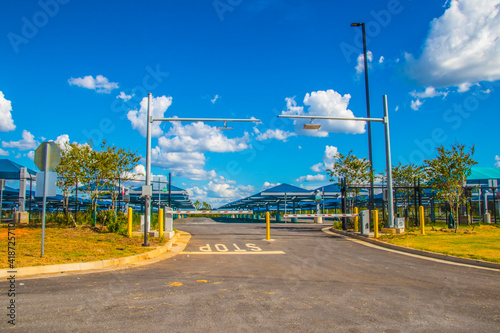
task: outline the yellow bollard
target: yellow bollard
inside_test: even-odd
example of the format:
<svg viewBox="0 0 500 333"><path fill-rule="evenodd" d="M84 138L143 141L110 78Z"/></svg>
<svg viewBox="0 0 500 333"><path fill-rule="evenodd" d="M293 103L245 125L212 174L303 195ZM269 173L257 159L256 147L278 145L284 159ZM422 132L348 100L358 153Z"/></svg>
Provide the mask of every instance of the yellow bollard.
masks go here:
<svg viewBox="0 0 500 333"><path fill-rule="evenodd" d="M378 210L374 210L372 211L374 215L373 217L374 229L374 238L378 238L379 237L378 226Z"/></svg>
<svg viewBox="0 0 500 333"><path fill-rule="evenodd" d="M130 206L128 209L128 228L127 235L129 238L132 237L132 226L133 210Z"/></svg>
<svg viewBox="0 0 500 333"><path fill-rule="evenodd" d="M268 212L265 213L266 223L266 240L271 240L270 235L270 213Z"/></svg>
<svg viewBox="0 0 500 333"><path fill-rule="evenodd" d="M359 221L359 216L356 216L354 219L354 231L357 232L359 231L358 223ZM358 207L354 207L354 214L359 214Z"/></svg>
<svg viewBox="0 0 500 333"><path fill-rule="evenodd" d="M425 223L424 208L425 207L421 206L419 208L419 216L420 226L421 234L424 235L425 235Z"/></svg>
<svg viewBox="0 0 500 333"><path fill-rule="evenodd" d="M161 238L163 237L164 229L163 231L164 225L164 213L163 209L159 209L158 223L159 225L159 237Z"/></svg>

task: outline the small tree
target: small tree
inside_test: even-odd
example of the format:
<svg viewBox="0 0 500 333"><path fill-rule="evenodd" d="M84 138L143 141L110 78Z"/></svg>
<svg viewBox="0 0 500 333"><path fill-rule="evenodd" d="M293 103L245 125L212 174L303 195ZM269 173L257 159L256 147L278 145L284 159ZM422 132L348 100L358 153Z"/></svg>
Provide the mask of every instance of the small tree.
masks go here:
<svg viewBox="0 0 500 333"><path fill-rule="evenodd" d="M128 152L121 148L117 148L113 146L106 146L106 141L102 142L100 151L93 150L92 140L89 144L81 146L80 153L80 164L81 180L87 189L86 191L90 194L92 203L92 211L96 210L99 197L110 192L112 199L114 209L116 194L114 190L116 180L122 175L125 179L123 180L129 180L126 175L129 171L133 170L140 158L136 154L129 151Z"/></svg>
<svg viewBox="0 0 500 333"><path fill-rule="evenodd" d="M115 210L116 201L119 193L114 190L119 180L120 181L125 182L133 179L135 175L131 174L132 171L140 160L140 156L130 150L126 151L125 149L112 146L105 147L105 142L103 142L103 153L109 161L109 179L108 186L112 189L111 194L113 210L114 212Z"/></svg>
<svg viewBox="0 0 500 333"><path fill-rule="evenodd" d="M212 209L210 204L206 202L201 202L198 200L197 199L194 203L195 208L198 210L210 210Z"/></svg>
<svg viewBox="0 0 500 333"><path fill-rule="evenodd" d="M396 193L400 195L398 196L403 199L403 205L405 209L407 209L410 201L411 195L411 190L408 188L413 186L416 178L424 179L425 177L424 166L417 166L414 164L402 165L400 161L397 166L394 166L392 171L393 183L396 187L405 187L405 188L396 189Z"/></svg>
<svg viewBox="0 0 500 333"><path fill-rule="evenodd" d="M193 205L195 205L193 206L197 209L195 210L201 210L202 206L202 203L198 200L196 200Z"/></svg>
<svg viewBox="0 0 500 333"><path fill-rule="evenodd" d="M437 148L438 155L433 160L425 160L426 167L425 171L429 180L429 184L437 188L436 197L448 203L451 211L455 214L456 221L455 226L455 232L457 231L459 222L459 207L463 200L463 193L466 180L471 172L471 167L478 163L472 159L475 149L473 145L467 154L465 145L457 143L447 150L443 145Z"/></svg>
<svg viewBox="0 0 500 333"><path fill-rule="evenodd" d="M80 159L81 176L82 174L81 180L87 189L84 191L90 193L92 207L92 211L95 211L97 207L97 202L100 195L104 193L105 189L111 184L109 179L112 162L111 160L102 150L99 152L93 149L93 144L91 140L90 144L82 146ZM104 148L105 144L104 141L100 148Z"/></svg>
<svg viewBox="0 0 500 333"><path fill-rule="evenodd" d="M81 146L76 143L70 144L66 141L64 145L60 145L61 151L61 159L60 163L55 170L58 175L57 185L61 190L63 197L63 207L68 223L71 216L69 213L69 198L72 192L76 187L81 176L80 168L81 162L81 151L80 153ZM76 222L73 220L74 224L76 228Z"/></svg>
<svg viewBox="0 0 500 333"><path fill-rule="evenodd" d="M327 173L329 174L331 183L336 178L338 182L341 178L345 178L345 183L348 189L347 196L351 212L354 204L354 199L359 195L359 187L352 188L353 185L365 184L371 180L372 176L369 170L370 163L366 157L362 159L357 158L352 152L352 149L346 156L338 152L334 157L336 160L331 169L327 169Z"/></svg>

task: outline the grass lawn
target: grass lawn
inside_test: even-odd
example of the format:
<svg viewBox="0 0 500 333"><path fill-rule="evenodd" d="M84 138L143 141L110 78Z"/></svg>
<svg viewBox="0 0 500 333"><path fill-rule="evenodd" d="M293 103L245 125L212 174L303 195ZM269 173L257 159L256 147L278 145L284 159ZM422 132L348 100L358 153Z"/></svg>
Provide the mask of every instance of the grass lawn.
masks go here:
<svg viewBox="0 0 500 333"><path fill-rule="evenodd" d="M444 223L439 223L434 228L434 232L431 227L426 227L426 235L421 236L419 231L414 230L402 235L384 235L380 237L380 240L393 244L406 247L460 257L500 263L500 226L490 225L480 225L470 226L460 226L457 233L453 231L448 231Z"/></svg>
<svg viewBox="0 0 500 333"><path fill-rule="evenodd" d="M41 227L16 226L15 232L16 250L15 260L17 267L21 267L93 261L124 257L147 252L164 243L155 238L149 237L150 248L142 247L143 237L136 237L128 238L119 234L97 232L87 227L70 228L47 226L45 230L44 258L41 257ZM0 268L8 268L7 241L8 229L5 225L0 227Z"/></svg>

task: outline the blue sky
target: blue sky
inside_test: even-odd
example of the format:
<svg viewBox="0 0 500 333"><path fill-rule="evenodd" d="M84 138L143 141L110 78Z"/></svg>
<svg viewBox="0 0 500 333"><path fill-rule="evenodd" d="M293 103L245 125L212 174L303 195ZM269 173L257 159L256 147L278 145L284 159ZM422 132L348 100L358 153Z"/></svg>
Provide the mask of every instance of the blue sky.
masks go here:
<svg viewBox="0 0 500 333"><path fill-rule="evenodd" d="M475 158L482 167L500 166L497 138L500 70L500 0L413 1L409 0L369 1L236 0L184 1L112 1L42 0L17 2L2 2L0 14L0 155L34 169L33 152L40 143L47 140L86 143L90 138L134 150L145 157L146 141L144 136L146 95L150 91L154 98L154 115L164 117L245 118L255 117L262 120L262 124L232 123L233 131L217 131L218 123L165 123L155 126L153 134L153 175L173 173L173 184L189 190L194 198L210 202L215 206L255 193L273 184L284 183L313 188L329 183L325 168L330 166L337 151L345 154L352 150L360 158L368 155L366 127L364 123L314 121L322 124L320 131L303 131L302 122L276 118L277 114L348 116L366 117L365 87L362 61L361 28L350 27L351 22L367 22L371 111L373 117L382 117L382 95L388 95L391 130L393 163L419 163L435 155L435 146L457 143L476 146ZM378 173L385 169L384 131L380 122L372 125L374 166Z"/></svg>

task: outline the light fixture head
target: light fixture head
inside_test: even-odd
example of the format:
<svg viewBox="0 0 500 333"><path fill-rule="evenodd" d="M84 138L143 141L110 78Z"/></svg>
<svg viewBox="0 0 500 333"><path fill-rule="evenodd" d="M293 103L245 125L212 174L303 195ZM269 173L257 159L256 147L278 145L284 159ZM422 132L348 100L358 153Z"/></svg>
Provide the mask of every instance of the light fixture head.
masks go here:
<svg viewBox="0 0 500 333"><path fill-rule="evenodd" d="M222 130L233 130L233 127L227 127L226 122L225 120L224 122L224 126L222 127L217 127L217 129Z"/></svg>
<svg viewBox="0 0 500 333"><path fill-rule="evenodd" d="M351 27L358 27L362 25L362 23L351 23Z"/></svg>
<svg viewBox="0 0 500 333"><path fill-rule="evenodd" d="M317 124L309 123L310 124L305 124L303 125L303 129L314 130L318 130L321 126L321 124Z"/></svg>

